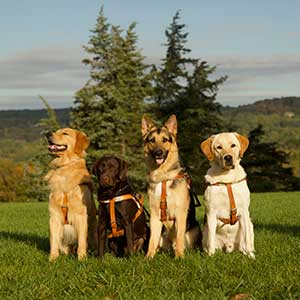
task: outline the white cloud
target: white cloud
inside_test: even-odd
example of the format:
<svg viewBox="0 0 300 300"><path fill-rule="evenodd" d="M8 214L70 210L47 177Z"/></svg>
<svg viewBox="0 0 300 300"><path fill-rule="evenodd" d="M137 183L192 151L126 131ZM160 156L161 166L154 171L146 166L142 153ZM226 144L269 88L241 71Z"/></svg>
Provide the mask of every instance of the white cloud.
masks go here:
<svg viewBox="0 0 300 300"><path fill-rule="evenodd" d="M73 100L72 98L75 92L82 87L89 77L88 69L80 62L86 55L82 48L72 48L54 47L45 49L34 49L30 51L17 53L9 57L0 59L1 68L0 71L0 109L17 108L32 108L41 107L40 101L35 102L39 95L49 96L49 103L59 107L72 105Z"/></svg>
<svg viewBox="0 0 300 300"><path fill-rule="evenodd" d="M19 108L39 108L43 106L37 95L43 95L53 107L64 107L73 105L73 94L82 87L89 78L89 69L80 62L87 56L82 48L52 47L53 48L37 49L16 53L8 57L0 59L0 109ZM283 55L257 56L225 55L221 56L212 56L208 55L203 58L211 65L217 65L217 70L213 77L228 75L228 79L220 88L217 99L223 105L237 105L249 103L262 99L275 97L300 95L300 86L298 80L300 76L300 55L281 54ZM161 58L148 57L145 63L160 64Z"/></svg>

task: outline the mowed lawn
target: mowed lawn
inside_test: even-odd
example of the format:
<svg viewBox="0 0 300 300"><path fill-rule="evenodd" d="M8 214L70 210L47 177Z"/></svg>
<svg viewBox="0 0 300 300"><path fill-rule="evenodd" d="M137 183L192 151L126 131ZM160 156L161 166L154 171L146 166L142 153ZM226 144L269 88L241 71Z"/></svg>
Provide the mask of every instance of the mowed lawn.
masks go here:
<svg viewBox="0 0 300 300"><path fill-rule="evenodd" d="M224 299L300 299L300 191L289 193L274 193L252 194L251 215L255 229L256 260L252 260L239 253L225 254L219 252L211 258L197 251L188 251L183 259L175 259L167 253L160 253L153 259L147 259L141 254L126 258L116 258L108 254L101 260L91 256L81 263L73 256L62 256L54 263L48 262L49 244L47 203L16 203L0 204L0 299L16 299L20 300L31 299L73 299L140 299L184 299L211 300ZM197 210L197 215L202 225L203 215L203 206Z"/></svg>

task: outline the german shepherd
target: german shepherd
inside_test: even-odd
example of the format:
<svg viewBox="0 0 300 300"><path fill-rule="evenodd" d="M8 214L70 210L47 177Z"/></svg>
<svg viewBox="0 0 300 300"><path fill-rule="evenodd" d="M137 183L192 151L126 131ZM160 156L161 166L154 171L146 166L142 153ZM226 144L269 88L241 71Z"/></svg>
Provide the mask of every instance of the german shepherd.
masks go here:
<svg viewBox="0 0 300 300"><path fill-rule="evenodd" d="M156 253L158 247L167 250L173 247L176 257L182 257L186 247L192 248L201 246L201 231L198 223L195 217L195 208L194 201L190 201L189 179L180 164L179 159L178 148L176 143L177 127L176 115L171 115L162 127L157 127L150 118L144 116L142 120L142 132L144 144L144 154L145 160L149 173L149 186L148 191L150 214L150 238L147 257L153 257ZM165 203L163 204L163 197L165 197Z"/></svg>

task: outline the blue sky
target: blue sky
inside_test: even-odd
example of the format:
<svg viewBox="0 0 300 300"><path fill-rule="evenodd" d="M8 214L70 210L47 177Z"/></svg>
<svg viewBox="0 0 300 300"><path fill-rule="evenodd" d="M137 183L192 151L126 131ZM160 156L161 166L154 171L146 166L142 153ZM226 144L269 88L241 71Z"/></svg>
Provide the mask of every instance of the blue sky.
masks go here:
<svg viewBox="0 0 300 300"><path fill-rule="evenodd" d="M73 105L73 97L75 92L82 87L89 77L89 70L80 62L87 56L82 48L88 42L91 30L94 26L102 3L108 22L126 29L133 20L137 22L136 32L139 38L139 45L147 61L158 64L165 54L165 39L164 32L177 10L181 9L181 22L186 24L186 30L189 34L187 46L192 50L191 57L200 58L217 67L216 76L228 74L228 79L220 89L217 99L221 104L234 106L248 103L267 98L286 96L300 96L300 1L294 0L254 0L250 1L236 0L219 1L189 0L151 0L102 0L3 0L1 4L0 17L0 109L41 108L42 104L37 95L43 95L53 107L65 107Z"/></svg>

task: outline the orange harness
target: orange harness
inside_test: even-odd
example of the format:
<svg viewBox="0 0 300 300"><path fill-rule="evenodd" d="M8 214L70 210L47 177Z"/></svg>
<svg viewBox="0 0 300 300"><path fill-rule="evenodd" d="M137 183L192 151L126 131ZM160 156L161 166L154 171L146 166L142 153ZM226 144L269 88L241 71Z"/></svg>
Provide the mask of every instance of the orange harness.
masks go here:
<svg viewBox="0 0 300 300"><path fill-rule="evenodd" d="M123 201L133 199L136 204L138 208L138 210L132 220L132 223L134 223L142 213L143 211L143 201L142 196L139 200L134 196L131 194L127 194L119 196L106 200L101 200L98 202L103 203L109 203L110 219L111 228L112 232L107 236L108 238L119 237L124 235L124 229L120 229L118 230L117 226L115 208L115 203Z"/></svg>
<svg viewBox="0 0 300 300"><path fill-rule="evenodd" d="M160 205L161 215L161 219L159 219L163 222L169 220L175 220L172 218L167 218L167 199L166 184L168 180L166 180L161 182L161 198ZM182 173L178 173L174 178L175 179L184 179L186 180L188 184L188 188L190 188L190 179Z"/></svg>
<svg viewBox="0 0 300 300"><path fill-rule="evenodd" d="M63 216L63 223L64 225L69 224L68 219L68 201L67 192L64 192L64 196L63 203L61 207L62 212Z"/></svg>
<svg viewBox="0 0 300 300"><path fill-rule="evenodd" d="M226 224L234 225L239 219L239 217L237 215L237 210L235 201L232 189L232 184L239 183L247 179L245 178L233 183L225 183L219 182L212 184L207 184L210 186L215 186L224 185L226 186L229 199L230 203L230 218L223 218L219 217L219 220L223 222L226 226Z"/></svg>

